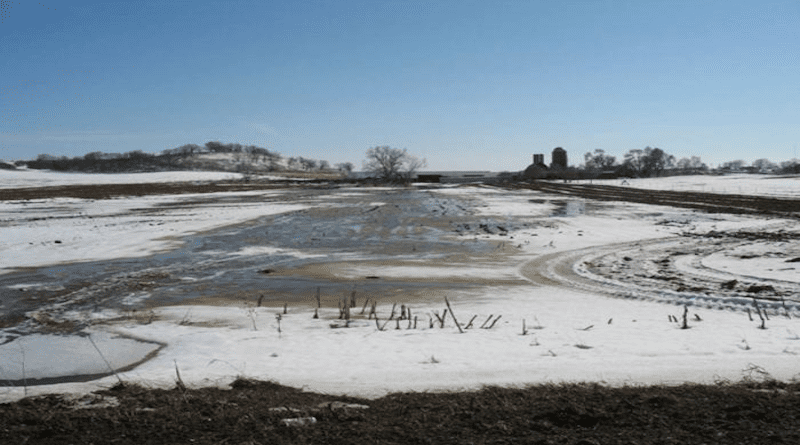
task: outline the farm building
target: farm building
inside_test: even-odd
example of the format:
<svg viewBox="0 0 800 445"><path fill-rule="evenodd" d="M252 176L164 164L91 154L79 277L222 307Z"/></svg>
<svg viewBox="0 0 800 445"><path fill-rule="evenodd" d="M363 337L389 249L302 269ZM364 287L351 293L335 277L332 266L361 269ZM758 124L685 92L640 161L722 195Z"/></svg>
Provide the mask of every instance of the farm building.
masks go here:
<svg viewBox="0 0 800 445"><path fill-rule="evenodd" d="M556 147L552 152L552 156L551 169L556 170L566 170L568 163L567 154L566 150L560 147Z"/></svg>
<svg viewBox="0 0 800 445"><path fill-rule="evenodd" d="M533 154L533 163L526 168L523 172L522 176L527 179L543 179L547 177L549 170L547 166L544 162L544 154Z"/></svg>

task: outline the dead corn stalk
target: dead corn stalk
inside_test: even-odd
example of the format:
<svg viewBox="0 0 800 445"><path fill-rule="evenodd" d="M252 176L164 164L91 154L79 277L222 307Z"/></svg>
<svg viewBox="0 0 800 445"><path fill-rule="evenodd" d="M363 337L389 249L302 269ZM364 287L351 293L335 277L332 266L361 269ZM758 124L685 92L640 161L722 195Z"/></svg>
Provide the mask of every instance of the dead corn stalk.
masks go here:
<svg viewBox="0 0 800 445"><path fill-rule="evenodd" d="M471 328L474 321L477 317L477 315L474 315L470 320L466 326L465 325L465 329L467 329Z"/></svg>
<svg viewBox="0 0 800 445"><path fill-rule="evenodd" d="M757 298L753 298L753 303L755 307L755 309L761 321L760 329L766 329L765 324L765 318L760 308L756 299ZM766 312L765 310L764 313Z"/></svg>
<svg viewBox="0 0 800 445"><path fill-rule="evenodd" d="M454 321L460 333L464 334L464 330L461 327L456 318L450 304L448 299L445 296L445 301L450 314Z"/></svg>
<svg viewBox="0 0 800 445"><path fill-rule="evenodd" d="M492 329L493 327L502 316L503 315L499 315L484 329Z"/></svg>
<svg viewBox="0 0 800 445"><path fill-rule="evenodd" d="M365 299L364 304L360 313L362 315L365 313L366 309L367 306L370 300L369 296L368 298Z"/></svg>
<svg viewBox="0 0 800 445"><path fill-rule="evenodd" d="M681 328L682 329L689 329L688 322L688 306L684 304L684 310L682 318L683 322Z"/></svg>

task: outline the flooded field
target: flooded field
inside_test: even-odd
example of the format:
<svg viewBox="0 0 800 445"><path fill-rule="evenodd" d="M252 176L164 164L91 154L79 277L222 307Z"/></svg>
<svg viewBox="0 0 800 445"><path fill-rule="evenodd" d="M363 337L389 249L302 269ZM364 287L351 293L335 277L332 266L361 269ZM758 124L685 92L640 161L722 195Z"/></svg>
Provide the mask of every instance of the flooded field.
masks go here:
<svg viewBox="0 0 800 445"><path fill-rule="evenodd" d="M722 200L686 194L692 208L627 201L608 188L602 200L582 198L577 188L550 183L545 191L479 186L356 187L319 184L277 186L239 185L220 193L221 185L153 186L161 194L147 195L143 184L134 196L96 197L97 187L58 188L58 198L44 199L45 188L34 198L2 201L0 225L7 235L0 265L0 365L0 396L13 399L31 391L82 391L122 380L172 386L177 368L186 384L218 386L242 376L271 379L291 386L372 397L395 391L441 389L558 381L602 381L610 384L708 382L720 376L733 379L754 362L779 379L794 376L800 304L797 300L800 236L791 217L760 214L760 201L742 202L730 213L720 212ZM68 356L54 354L52 349L72 351ZM664 192L669 203L681 197Z"/></svg>

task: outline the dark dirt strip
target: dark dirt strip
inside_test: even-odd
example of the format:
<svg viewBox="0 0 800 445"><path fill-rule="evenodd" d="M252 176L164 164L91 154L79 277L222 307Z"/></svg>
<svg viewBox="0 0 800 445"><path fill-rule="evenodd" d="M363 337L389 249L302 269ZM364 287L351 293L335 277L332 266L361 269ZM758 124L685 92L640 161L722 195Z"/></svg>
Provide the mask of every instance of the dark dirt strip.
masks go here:
<svg viewBox="0 0 800 445"><path fill-rule="evenodd" d="M221 181L219 182L174 182L152 183L116 184L92 184L0 189L0 201L10 201L59 198L106 199L122 196L139 196L152 195L233 192L280 189L285 189L293 186L306 188L319 185L318 183L287 181L250 182L238 181Z"/></svg>
<svg viewBox="0 0 800 445"><path fill-rule="evenodd" d="M583 445L640 444L800 444L800 385L761 380L737 384L664 386L610 388L592 384L534 386L523 389L486 388L476 392L446 393L399 393L372 400L309 393L268 382L241 380L234 382L230 390L211 388L188 390L179 386L171 390L154 390L124 384L83 400L84 409L75 409L75 403L56 396L26 399L10 404L0 404L0 443L75 444L171 444L175 443L218 444L556 444ZM315 423L304 426L285 426L284 419L314 417ZM119 403L113 407L91 407L91 401L100 406L111 399Z"/></svg>
<svg viewBox="0 0 800 445"><path fill-rule="evenodd" d="M716 213L752 214L788 217L796 217L800 209L800 200L796 199L697 192L685 192L639 189L619 186L585 184L577 184L539 181L530 183L518 183L506 185L509 189L526 189L603 201L617 201L669 206L693 209Z"/></svg>

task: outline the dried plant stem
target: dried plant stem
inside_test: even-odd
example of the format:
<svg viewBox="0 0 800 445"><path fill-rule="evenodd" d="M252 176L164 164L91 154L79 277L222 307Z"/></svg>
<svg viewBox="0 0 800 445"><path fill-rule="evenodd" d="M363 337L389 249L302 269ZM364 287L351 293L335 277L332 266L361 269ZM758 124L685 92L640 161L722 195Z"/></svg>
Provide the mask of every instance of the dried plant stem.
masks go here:
<svg viewBox="0 0 800 445"><path fill-rule="evenodd" d="M185 393L187 389L182 379L176 360L174 360L175 367L176 373L176 386L184 393Z"/></svg>
<svg viewBox="0 0 800 445"><path fill-rule="evenodd" d="M471 328L474 321L477 317L477 315L474 315L470 320L466 326L465 325L465 329L467 329Z"/></svg>
<svg viewBox="0 0 800 445"><path fill-rule="evenodd" d="M27 381L26 376L25 361L26 363L25 355L25 351L23 347L21 341L20 344L20 349L22 356L22 374L23 380L24 396L27 397Z"/></svg>
<svg viewBox="0 0 800 445"><path fill-rule="evenodd" d="M360 313L362 316L365 312L367 307L370 300L369 296L368 298L365 299L364 304Z"/></svg>
<svg viewBox="0 0 800 445"><path fill-rule="evenodd" d="M493 327L502 316L503 315L498 315L494 320L486 329L492 329Z"/></svg>
<svg viewBox="0 0 800 445"><path fill-rule="evenodd" d="M110 364L106 359L94 341L89 334L88 338L91 343L107 366L112 374L118 379L119 383L123 383L122 379L120 377Z"/></svg>
<svg viewBox="0 0 800 445"><path fill-rule="evenodd" d="M753 299L753 303L755 307L757 314L759 317L761 321L760 329L766 329L765 324L765 319L759 306L757 301L754 297Z"/></svg>
<svg viewBox="0 0 800 445"><path fill-rule="evenodd" d="M688 322L688 306L684 304L684 310L682 318L683 318L683 322L681 328L682 329L689 329Z"/></svg>
<svg viewBox="0 0 800 445"><path fill-rule="evenodd" d="M450 314L454 321L460 333L464 334L464 330L461 327L456 318L450 304L448 299L445 296L445 301L448 309L449 309Z"/></svg>

